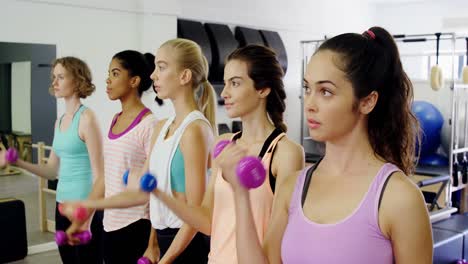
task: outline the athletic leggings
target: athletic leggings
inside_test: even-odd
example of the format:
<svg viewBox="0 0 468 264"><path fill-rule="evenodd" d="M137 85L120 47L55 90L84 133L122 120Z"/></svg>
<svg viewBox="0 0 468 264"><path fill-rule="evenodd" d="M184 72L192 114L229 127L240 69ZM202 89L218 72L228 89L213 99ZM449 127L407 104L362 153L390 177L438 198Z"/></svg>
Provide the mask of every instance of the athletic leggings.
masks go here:
<svg viewBox="0 0 468 264"><path fill-rule="evenodd" d="M175 259L173 263L176 264L182 263L189 264L191 263L196 264L203 264L207 263L209 250L209 247L206 240L206 236L201 233L197 233L192 240L185 250ZM158 229L156 230L158 242L160 249L161 259L166 252L174 239L179 229L166 228L161 230Z"/></svg>
<svg viewBox="0 0 468 264"><path fill-rule="evenodd" d="M147 219L141 219L123 228L109 232L104 232L103 236L104 250L104 259L106 264L133 264L137 263L138 259L143 256L144 253L147 248L149 238L151 230L151 222Z"/></svg>
<svg viewBox="0 0 468 264"><path fill-rule="evenodd" d="M59 251L63 264L103 264L102 247L102 240L103 224L102 226L103 212L97 210L93 217L91 225L92 240L88 244L82 245L72 246L68 245L59 246ZM71 223L67 217L61 215L58 211L57 202L55 213L55 226L56 230L60 230L65 231L69 227Z"/></svg>

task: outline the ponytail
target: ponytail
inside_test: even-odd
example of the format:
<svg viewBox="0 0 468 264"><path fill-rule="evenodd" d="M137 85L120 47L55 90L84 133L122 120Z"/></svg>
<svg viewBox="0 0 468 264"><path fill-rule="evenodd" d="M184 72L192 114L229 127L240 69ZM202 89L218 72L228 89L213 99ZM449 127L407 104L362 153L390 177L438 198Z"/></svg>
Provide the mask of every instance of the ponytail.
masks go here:
<svg viewBox="0 0 468 264"><path fill-rule="evenodd" d="M198 100L198 102L199 110L203 113L210 123L212 127L214 134L217 135L216 116L216 97L214 89L210 82L205 79L205 80L202 81L201 85L202 93Z"/></svg>

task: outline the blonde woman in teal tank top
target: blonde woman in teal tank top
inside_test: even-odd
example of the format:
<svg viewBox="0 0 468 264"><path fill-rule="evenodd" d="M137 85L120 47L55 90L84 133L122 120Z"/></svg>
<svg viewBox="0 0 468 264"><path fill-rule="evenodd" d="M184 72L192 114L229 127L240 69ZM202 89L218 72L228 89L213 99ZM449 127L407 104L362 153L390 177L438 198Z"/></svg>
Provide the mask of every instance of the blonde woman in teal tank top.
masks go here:
<svg viewBox="0 0 468 264"><path fill-rule="evenodd" d="M65 103L65 112L56 122L53 143L53 148L50 153L47 164L43 165L35 164L19 159L14 165L26 170L40 177L50 180L58 179L57 194L56 198L57 204L70 200L77 201L86 199L95 195L91 193L93 180L103 176L103 164L102 147L100 131L95 115L90 109L82 105L81 98L85 98L93 93L95 89L89 67L82 60L72 57L64 57L56 60L53 65L52 82L49 92L58 99L63 99ZM102 213L96 213L92 219L85 223L80 223L80 228L87 229L91 228L93 239L89 244L77 247L69 245L59 246L59 250L62 262L66 264L71 263L102 263L101 242L100 234L102 230ZM65 231L70 228L71 222L65 217L60 215L56 209L56 229ZM0 152L0 167L6 164L4 152Z"/></svg>

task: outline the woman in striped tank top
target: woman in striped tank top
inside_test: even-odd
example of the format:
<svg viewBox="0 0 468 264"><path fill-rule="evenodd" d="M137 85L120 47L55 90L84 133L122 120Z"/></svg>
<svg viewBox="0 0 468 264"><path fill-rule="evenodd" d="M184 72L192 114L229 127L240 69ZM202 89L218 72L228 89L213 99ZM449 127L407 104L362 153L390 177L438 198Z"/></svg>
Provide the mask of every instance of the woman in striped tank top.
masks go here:
<svg viewBox="0 0 468 264"><path fill-rule="evenodd" d="M105 178L95 183L93 190L100 199L93 199L78 204L93 209L105 209L119 199L128 200L133 198L125 196L125 190L138 189L131 181L127 187L122 180L122 176L127 169L138 169L142 168L150 153L150 142L156 120L152 113L141 101L142 94L151 87L151 81L149 77L154 67L154 56L148 53L144 55L137 51L125 50L114 55L109 66L106 91L110 100L120 100L122 111L114 116L104 141L104 154ZM146 249L151 227L148 214L148 197L143 197L139 206L125 207L119 206L115 209L108 209L104 210L104 219L103 250L105 264L126 263L136 263ZM76 203L69 206L79 206Z"/></svg>
<svg viewBox="0 0 468 264"><path fill-rule="evenodd" d="M287 173L292 170L298 170L304 167L304 157L302 147L288 139L285 133L286 127L283 121L283 113L285 109L285 93L283 83L283 71L273 50L263 46L255 45L250 45L236 50L228 56L224 74L225 85L222 94L228 116L232 118L240 118L242 122L242 133L234 134L224 134L217 140L232 139L238 145L248 149L249 154L259 156L267 170L268 176L264 183L257 189L251 190L252 196L251 202L254 209L256 229L252 230L252 234L262 239L267 228L273 203L274 192L281 189ZM221 172L214 163L207 191L200 206L185 204L169 196L158 188L153 192L158 199L163 202L178 216L186 223L183 228L190 226L206 234L211 236L211 246L208 263L243 263L237 260L236 247L237 241L235 231L236 221L235 204L233 198L233 192L229 184L224 180ZM187 241L182 240L183 243L173 243L167 252L178 252L185 247ZM172 258L168 258L170 264ZM161 260L165 261L166 256Z"/></svg>
<svg viewBox="0 0 468 264"><path fill-rule="evenodd" d="M175 39L165 42L159 49L155 59L156 67L151 77L154 81L154 89L160 99L170 99L174 106L175 115L156 124L152 138L146 142L151 150L151 154L142 168L132 166L128 179L128 185L138 187L139 179L143 172L149 171L157 175L160 187L172 197L184 204L197 206L201 203L205 190L207 169L210 165L210 153L213 143L215 130L215 92L208 80L208 63L199 46L195 42L184 39ZM183 226L183 222L169 210L152 197L150 201L150 212L152 228L148 224L147 233L152 232L148 240L148 235L136 237L138 244L145 244L146 253L141 252L140 257L144 255L153 262L164 263L170 259L170 263L206 263L208 249L204 236L189 226ZM112 198L101 201L92 201L84 205L98 208L125 208L136 205L147 204L149 194L136 190L127 190ZM121 263L135 263L136 259L132 262L121 261ZM127 241L122 240L129 246L132 244ZM167 251L170 246L172 251ZM123 174L122 170L120 182Z"/></svg>
<svg viewBox="0 0 468 264"><path fill-rule="evenodd" d="M62 98L65 103L65 113L56 122L53 143L47 164L43 165L33 164L19 159L15 165L41 177L51 180L58 178L57 193L56 197L57 205L66 201L74 201L88 199L96 196L92 192L93 179L98 182L103 179L102 145L99 125L93 112L82 104L81 100L89 96L96 90L92 80L91 71L86 63L80 59L73 57L58 58L53 64L52 84L49 90L57 99ZM72 225L68 218L61 215L56 207L55 220L55 230L65 231L73 239L71 235L81 229L86 230L91 229L93 237L90 243L78 246L66 245L58 246L62 262L66 264L83 263L97 264L102 262L101 234L102 230L102 213L96 213L93 218L83 223ZM0 152L0 158L4 158L4 153ZM3 162L0 159L0 167Z"/></svg>
<svg viewBox="0 0 468 264"><path fill-rule="evenodd" d="M254 234L254 224L249 202L249 194L238 182L233 172L235 163L248 152L237 147L225 150L215 162L219 163L234 190L236 203L238 245L237 254L241 263L345 263L356 264L371 263L424 264L432 262L432 244L431 227L425 203L420 190L405 176L413 171L415 160L415 144L418 132L418 123L411 111L413 87L402 67L397 47L392 35L382 28L374 27L361 34L350 33L339 35L324 42L313 55L308 65L304 78L305 100L305 112L310 135L314 140L325 142L325 154L320 162L288 179L277 197L278 203L274 210L271 223L264 242L259 241Z"/></svg>

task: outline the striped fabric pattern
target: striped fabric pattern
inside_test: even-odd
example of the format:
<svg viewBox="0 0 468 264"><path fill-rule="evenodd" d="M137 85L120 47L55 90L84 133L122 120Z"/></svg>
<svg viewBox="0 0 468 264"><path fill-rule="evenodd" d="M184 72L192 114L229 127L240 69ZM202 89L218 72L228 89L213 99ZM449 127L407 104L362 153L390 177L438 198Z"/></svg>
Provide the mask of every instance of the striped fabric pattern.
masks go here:
<svg viewBox="0 0 468 264"><path fill-rule="evenodd" d="M122 177L126 169L139 169L143 167L146 160L149 156L151 149L150 150L151 139L156 121L155 117L152 114L145 117L134 127L126 133L115 139L110 139L107 135L104 140L105 182L105 197L109 197L117 194L127 189L123 182ZM125 209L105 209L104 214L103 225L106 232L114 231L125 227L141 219L149 219L149 208L147 203L146 205L138 206Z"/></svg>

